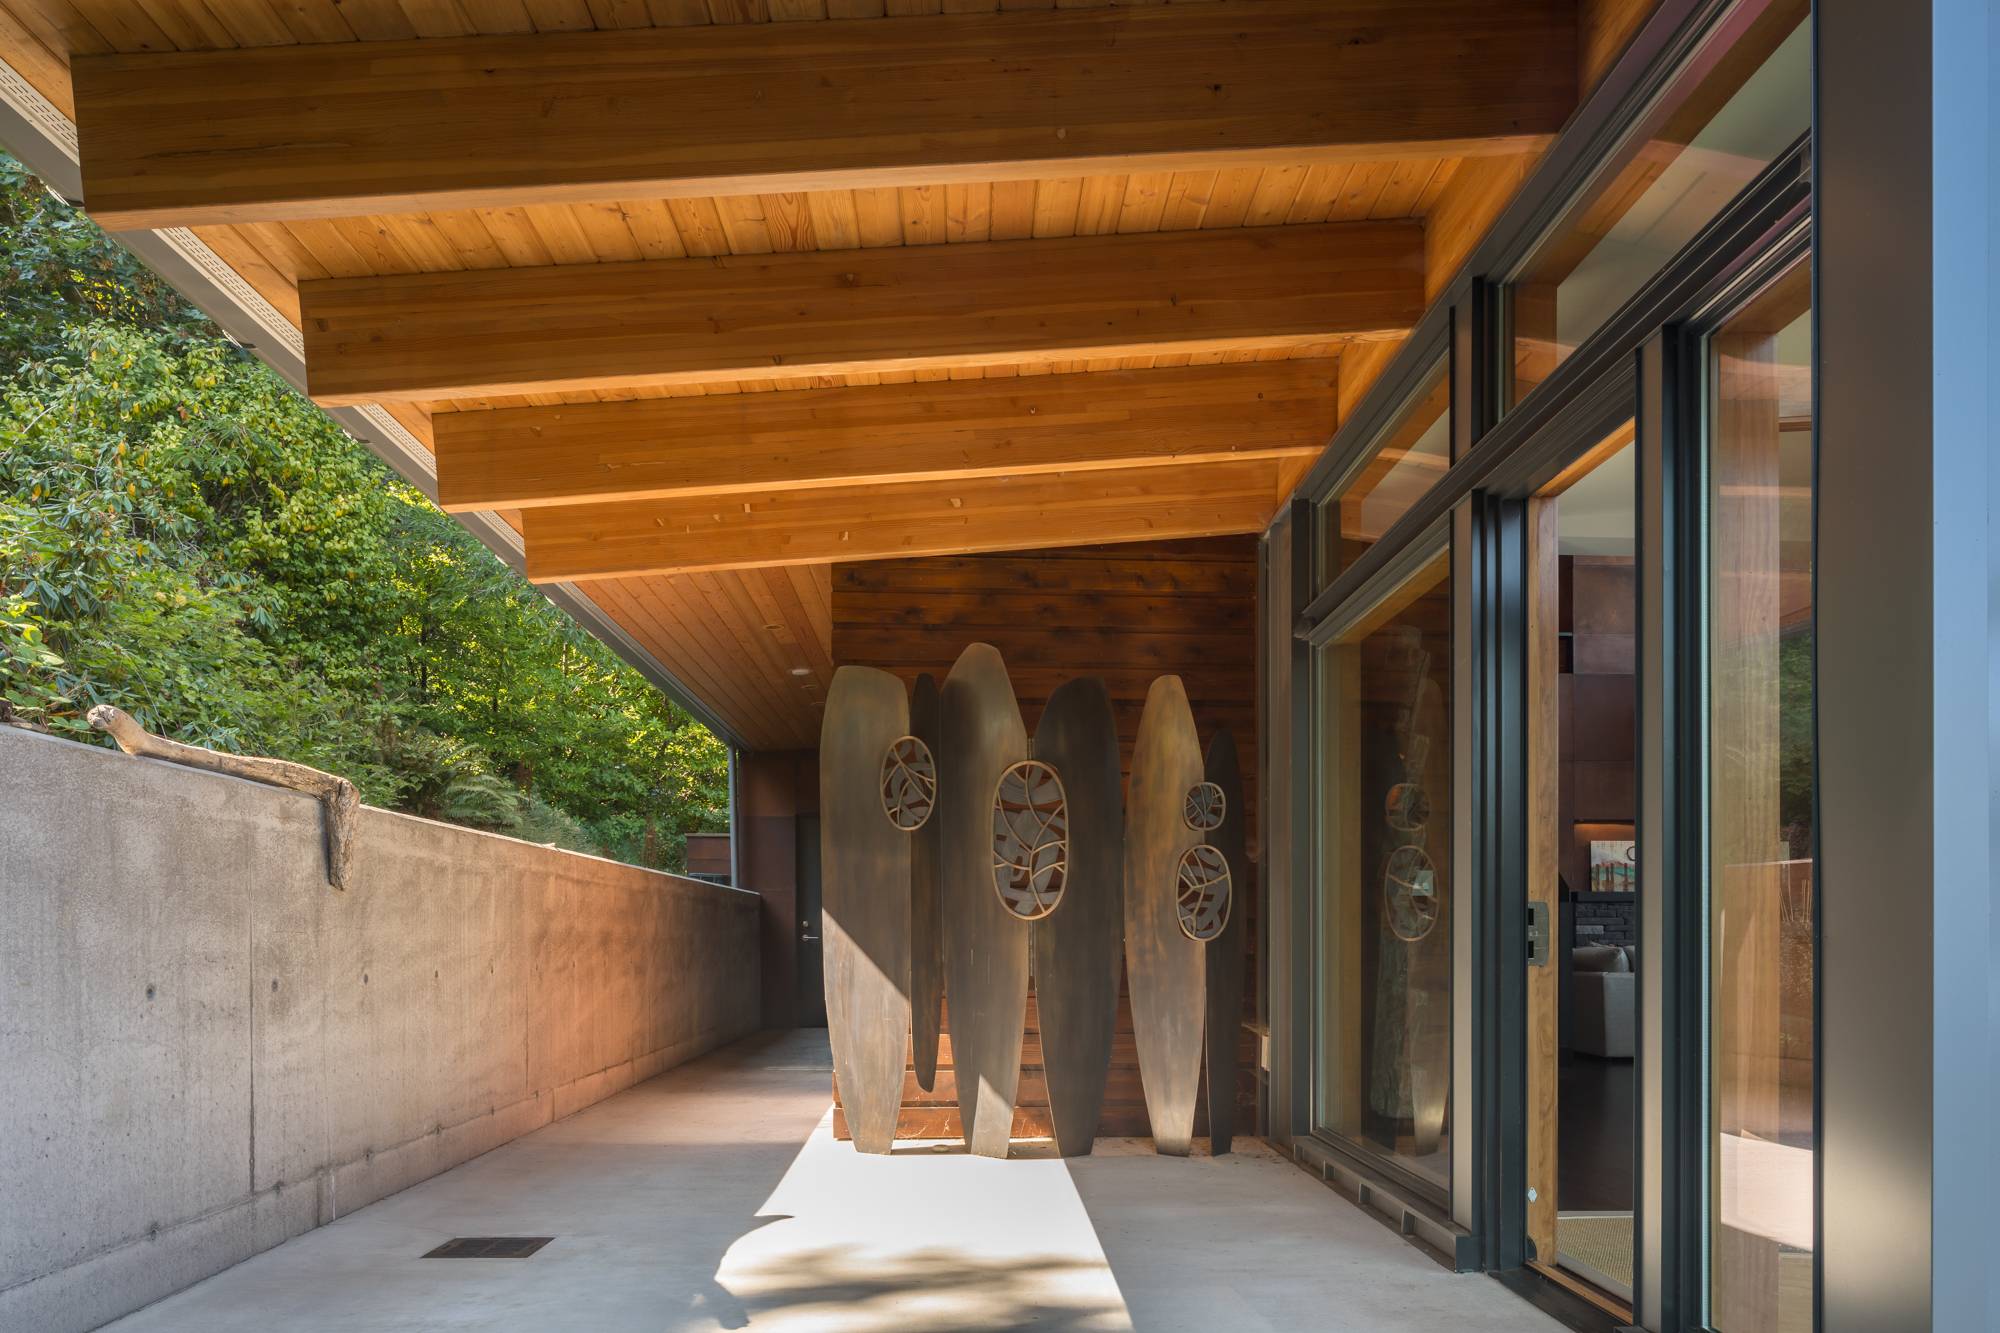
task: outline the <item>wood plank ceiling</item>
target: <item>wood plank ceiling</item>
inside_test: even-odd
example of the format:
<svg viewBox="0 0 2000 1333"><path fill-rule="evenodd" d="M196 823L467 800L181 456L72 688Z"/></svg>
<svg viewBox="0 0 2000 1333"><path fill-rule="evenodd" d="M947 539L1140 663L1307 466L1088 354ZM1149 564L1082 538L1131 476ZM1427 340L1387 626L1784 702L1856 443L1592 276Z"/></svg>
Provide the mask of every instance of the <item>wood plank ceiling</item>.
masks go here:
<svg viewBox="0 0 2000 1333"><path fill-rule="evenodd" d="M493 510L524 532L531 578L574 581L753 749L811 746L830 673L833 560L1258 531L1434 292L1443 285L1643 10L1629 0L1372 0L1253 0L1108 9L968 0L0 0L0 55L78 124L87 205L114 226L187 226L305 334L310 391L324 403L379 403L435 453L448 507Z"/></svg>

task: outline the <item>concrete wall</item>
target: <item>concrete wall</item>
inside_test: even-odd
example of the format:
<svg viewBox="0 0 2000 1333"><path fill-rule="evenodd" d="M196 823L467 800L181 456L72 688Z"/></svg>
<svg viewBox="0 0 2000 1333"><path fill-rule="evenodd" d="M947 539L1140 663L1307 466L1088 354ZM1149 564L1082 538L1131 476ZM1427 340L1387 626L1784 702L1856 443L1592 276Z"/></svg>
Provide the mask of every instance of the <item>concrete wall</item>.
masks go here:
<svg viewBox="0 0 2000 1333"><path fill-rule="evenodd" d="M759 1027L758 902L756 895L371 809L361 812L352 887L336 892L323 881L319 807L305 796L0 726L0 1329L91 1328Z"/></svg>

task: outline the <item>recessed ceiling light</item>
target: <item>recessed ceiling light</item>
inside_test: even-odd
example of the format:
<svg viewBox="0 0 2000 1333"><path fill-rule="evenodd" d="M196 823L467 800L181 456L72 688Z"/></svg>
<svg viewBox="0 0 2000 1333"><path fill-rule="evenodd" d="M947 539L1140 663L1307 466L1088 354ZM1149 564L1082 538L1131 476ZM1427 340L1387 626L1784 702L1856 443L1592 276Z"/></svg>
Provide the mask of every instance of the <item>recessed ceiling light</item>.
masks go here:
<svg viewBox="0 0 2000 1333"><path fill-rule="evenodd" d="M802 667L790 668L790 674L796 677L802 677L809 676L811 672L810 668Z"/></svg>

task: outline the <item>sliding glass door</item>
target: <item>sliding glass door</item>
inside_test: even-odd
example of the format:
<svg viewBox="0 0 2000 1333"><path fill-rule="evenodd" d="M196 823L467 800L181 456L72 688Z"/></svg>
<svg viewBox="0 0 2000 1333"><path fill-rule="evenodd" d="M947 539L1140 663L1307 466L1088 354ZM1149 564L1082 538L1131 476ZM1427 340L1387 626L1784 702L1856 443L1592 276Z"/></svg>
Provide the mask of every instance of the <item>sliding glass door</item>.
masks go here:
<svg viewBox="0 0 2000 1333"><path fill-rule="evenodd" d="M1708 1129L1707 1133L1709 1324L1721 1333L1802 1333L1813 1328L1815 1003L1815 787L1813 521L1813 382L1809 268L1801 262L1726 318L1706 339L1706 810Z"/></svg>
<svg viewBox="0 0 2000 1333"><path fill-rule="evenodd" d="M1637 875L1637 517L1639 502L1634 420L1628 417L1600 438L1592 429L1581 452L1527 501L1526 696L1528 901L1537 943L1527 956L1527 1229L1538 1269L1629 1322L1636 1252L1634 1163L1638 1077L1639 905L1646 886Z"/></svg>

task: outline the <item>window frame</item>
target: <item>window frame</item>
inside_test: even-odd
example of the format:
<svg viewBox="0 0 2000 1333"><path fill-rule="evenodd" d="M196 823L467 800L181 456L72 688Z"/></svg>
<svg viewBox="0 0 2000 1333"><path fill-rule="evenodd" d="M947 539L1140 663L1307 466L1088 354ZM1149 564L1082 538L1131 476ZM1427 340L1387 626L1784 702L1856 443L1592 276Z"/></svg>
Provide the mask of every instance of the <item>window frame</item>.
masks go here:
<svg viewBox="0 0 2000 1333"><path fill-rule="evenodd" d="M1453 909L1460 934L1453 969L1453 1182L1446 1219L1416 1201L1419 1232L1455 1246L1458 1265L1519 1277L1525 1257L1525 1149L1519 1117L1526 1006L1508 991L1525 870L1521 805L1510 796L1524 719L1518 664L1509 666L1521 636L1520 518L1500 496L1548 465L1547 445L1565 423L1602 411L1606 394L1637 393L1641 478L1642 616L1667 623L1667 643L1641 626L1641 672L1654 663L1657 680L1642 687L1639 819L1663 828L1685 827L1687 765L1672 760L1694 716L1683 698L1690 672L1674 670L1675 628L1684 626L1689 534L1682 530L1688 428L1701 420L1687 330L1796 247L1809 251L1813 183L1811 130L1798 138L1509 413L1499 413L1504 294L1496 276L1513 272L1588 190L1604 165L1736 7L1736 0L1663 0L1537 166L1293 493L1292 513L1311 517L1314 543L1294 556L1312 575L1287 609L1300 667L1315 679L1291 704L1300 746L1320 744L1316 648L1416 545L1450 532L1454 595L1454 774L1455 806ZM1642 1088L1635 1318L1647 1327L1684 1327L1698 1276L1688 1272L1690 1226L1700 1226L1700 1158L1676 1151L1688 1099L1702 1097L1678 1004L1705 981L1681 946L1689 936L1663 891L1642 908L1642 947L1653 961L1640 993ZM1442 481L1336 578L1321 579L1317 509L1356 468L1443 350L1450 351L1451 463ZM1329 1162L1325 1173L1373 1182L1388 1197L1414 1194L1400 1178L1316 1134L1317 977L1304 963L1319 925L1319 767L1295 758L1300 883L1288 922L1296 931L1287 1009L1300 1017L1289 1049L1297 1071L1289 1132ZM1663 885L1692 863L1666 838L1641 839L1642 876Z"/></svg>
<svg viewBox="0 0 2000 1333"><path fill-rule="evenodd" d="M1757 18L1781 0L1730 0L1707 6L1707 13L1684 34L1668 69L1645 88L1643 98L1631 103L1617 130L1598 149L1587 166L1567 182L1560 204L1542 210L1531 230L1516 236L1495 262L1491 341L1487 350L1493 361L1495 418L1514 413L1557 376L1555 372L1516 398L1514 369L1515 292L1524 275L1550 244L1568 231L1620 169L1631 162L1633 147L1655 114L1685 92L1692 92ZM1577 349L1580 353L1603 327L1618 321L1626 306L1638 301L1645 290L1644 284L1628 301L1612 311ZM1810 140L1810 128L1766 165L1774 165ZM1731 202L1692 237L1683 251L1694 246L1709 226L1735 207ZM1813 20L1810 13L1801 21L1809 32Z"/></svg>
<svg viewBox="0 0 2000 1333"><path fill-rule="evenodd" d="M1325 1012L1325 973L1320 945L1326 925L1324 906L1325 796L1330 789L1324 772L1323 740L1327 725L1322 654L1441 557L1449 570L1442 585L1450 596L1456 587L1458 552L1449 518L1402 546L1395 561L1388 562L1335 612L1323 618L1313 634L1300 639L1308 654L1310 682L1306 692L1310 750L1309 875L1302 905L1307 943L1304 1011L1313 1016L1312 1031L1303 1045L1308 1059L1301 1082L1306 1090L1304 1132L1329 1151L1376 1174L1416 1203L1430 1206L1436 1221L1447 1219L1454 1204L1454 1190L1407 1168L1393 1157L1326 1126L1321 1103L1324 1074L1318 1017ZM1458 879L1461 818L1455 809L1465 723L1458 710L1457 666L1461 653L1454 607L1450 672L1452 676L1449 746L1454 808L1449 838L1448 917L1454 956L1445 997L1448 1012L1456 1008L1462 983L1455 960L1459 932L1465 930ZM1447 1110L1457 1105L1460 1033L1450 1025L1446 1061L1452 1077ZM1457 1134L1472 1131L1450 1115L1454 1155Z"/></svg>
<svg viewBox="0 0 2000 1333"><path fill-rule="evenodd" d="M1711 1237L1715 1217L1712 1184L1714 969L1709 805L1713 756L1709 678L1712 522L1709 502L1713 377L1708 342L1737 313L1797 267L1814 263L1810 220L1804 220L1759 253L1738 277L1668 333L1680 374L1672 377L1681 427L1674 483L1685 497L1678 538L1682 576L1674 618L1687 637L1675 710L1680 724L1673 742L1680 816L1674 825L1673 856L1685 882L1699 887L1672 906L1681 946L1666 1000L1682 1026L1667 1107L1669 1137L1677 1162L1678 1216L1670 1234L1678 1259L1664 1280L1677 1280L1676 1300L1685 1326L1713 1331ZM1813 997L1814 1219L1813 1283L1815 1322L1824 1300L1823 1146L1822 987L1816 980ZM1811 937L1816 966L1822 954L1823 894L1813 894ZM1821 865L1819 820L1815 817L1812 842L1816 867ZM1815 811L1819 788L1819 750L1814 744ZM1812 429L1816 461L1819 422ZM1817 345L1817 304L1811 309ZM1812 711L1817 732L1817 690Z"/></svg>

